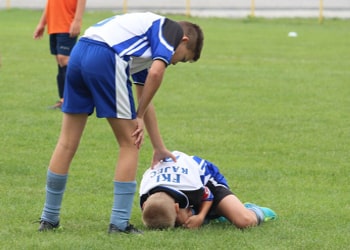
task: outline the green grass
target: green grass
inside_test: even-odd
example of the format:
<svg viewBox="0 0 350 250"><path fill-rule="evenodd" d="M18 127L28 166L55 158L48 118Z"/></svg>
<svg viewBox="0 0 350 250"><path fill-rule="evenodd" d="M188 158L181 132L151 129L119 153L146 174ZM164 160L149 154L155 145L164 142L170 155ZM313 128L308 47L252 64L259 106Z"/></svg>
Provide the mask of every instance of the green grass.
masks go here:
<svg viewBox="0 0 350 250"><path fill-rule="evenodd" d="M229 180L232 189L242 201L249 201L273 208L280 216L278 221L243 231L226 224L210 224L198 230L145 231L143 237L107 235L112 199L112 179L118 150L107 122L91 116L78 152L73 162L63 203L61 220L64 230L56 233L37 233L38 224L32 224L40 216L45 194L44 190L47 166L60 129L61 112L45 109L57 99L57 90L55 82L56 66L48 48L48 35L41 41L33 41L32 34L41 15L41 11L8 10L0 12L0 53L2 60L0 71L0 153L0 249L345 249L349 248L350 216L349 176L350 158L350 101L349 20L327 20L321 25L314 19L249 19L189 18L202 26L205 33L205 47L200 61L192 65L186 64L169 67L162 86L154 100L163 137L169 149L176 149L201 156L217 164ZM138 181L150 162L152 149L147 137L140 155ZM112 14L105 12L85 13L84 28ZM143 228L138 201L135 196L132 221L138 228ZM286 35L295 30L299 36L291 39ZM172 16L177 20L184 17Z"/></svg>

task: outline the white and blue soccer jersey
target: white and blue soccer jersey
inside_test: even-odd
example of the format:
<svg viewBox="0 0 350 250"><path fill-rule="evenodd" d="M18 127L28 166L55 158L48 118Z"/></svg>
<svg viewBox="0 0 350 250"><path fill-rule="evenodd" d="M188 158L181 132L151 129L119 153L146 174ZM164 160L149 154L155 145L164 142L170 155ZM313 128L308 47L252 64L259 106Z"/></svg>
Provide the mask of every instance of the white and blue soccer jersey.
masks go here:
<svg viewBox="0 0 350 250"><path fill-rule="evenodd" d="M183 36L183 31L180 25L176 22L159 15L149 12L144 13L133 13L121 15L117 15L102 21L92 26L85 31L83 37L108 44L119 56L127 60L131 59L130 64L130 73L133 74L149 68L153 60L159 59L164 61L167 65L170 64L172 57Z"/></svg>
<svg viewBox="0 0 350 250"><path fill-rule="evenodd" d="M175 150L173 153L177 160L176 162L169 158L161 162L152 169L148 169L144 174L140 186L140 205L142 206L143 202L147 200L148 196L156 192L164 191L171 195L179 204L181 208L192 206L199 206L204 196L206 200L213 200L213 196L210 192L206 196L205 191L210 191L205 187L209 181L214 185L221 185L228 187L226 180L215 165L197 156L190 156L184 153Z"/></svg>
<svg viewBox="0 0 350 250"><path fill-rule="evenodd" d="M136 119L136 109L132 91L131 74L134 81L144 85L148 73L148 69L154 60L162 60L166 65L170 64L174 53L183 38L183 30L179 23L158 15L149 13L134 13L114 16L104 20L88 28L73 49L70 58L67 70L64 99L62 111L66 113L83 114L91 114L96 110L97 117L107 118Z"/></svg>

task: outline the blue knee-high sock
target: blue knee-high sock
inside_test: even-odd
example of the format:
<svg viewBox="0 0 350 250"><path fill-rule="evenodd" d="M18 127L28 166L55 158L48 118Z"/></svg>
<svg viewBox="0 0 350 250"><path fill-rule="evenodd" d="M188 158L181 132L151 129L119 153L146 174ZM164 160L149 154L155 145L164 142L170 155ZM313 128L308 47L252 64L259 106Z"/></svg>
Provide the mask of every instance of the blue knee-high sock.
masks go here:
<svg viewBox="0 0 350 250"><path fill-rule="evenodd" d="M114 181L114 198L110 223L115 225L118 229L123 230L127 227L129 219L130 219L133 202L134 195L136 191L136 181L128 182L122 182Z"/></svg>
<svg viewBox="0 0 350 250"><path fill-rule="evenodd" d="M46 199L41 217L42 220L55 224L59 222L59 215L63 196L68 176L69 175L62 175L56 174L48 170L47 176L46 193Z"/></svg>
<svg viewBox="0 0 350 250"><path fill-rule="evenodd" d="M64 88L66 73L67 66L64 66L62 67L58 65L58 70L57 79L58 93L60 98L63 98Z"/></svg>

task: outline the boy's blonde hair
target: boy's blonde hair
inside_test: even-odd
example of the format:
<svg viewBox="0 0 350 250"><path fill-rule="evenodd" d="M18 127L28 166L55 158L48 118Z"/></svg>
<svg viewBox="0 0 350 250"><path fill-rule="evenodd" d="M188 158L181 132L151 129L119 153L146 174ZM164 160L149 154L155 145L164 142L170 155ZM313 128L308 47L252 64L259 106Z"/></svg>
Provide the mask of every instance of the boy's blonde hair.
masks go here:
<svg viewBox="0 0 350 250"><path fill-rule="evenodd" d="M159 229L174 228L177 214L175 207L175 202L173 198L164 192L158 192L149 196L145 202L143 208L142 217L144 225L150 229Z"/></svg>

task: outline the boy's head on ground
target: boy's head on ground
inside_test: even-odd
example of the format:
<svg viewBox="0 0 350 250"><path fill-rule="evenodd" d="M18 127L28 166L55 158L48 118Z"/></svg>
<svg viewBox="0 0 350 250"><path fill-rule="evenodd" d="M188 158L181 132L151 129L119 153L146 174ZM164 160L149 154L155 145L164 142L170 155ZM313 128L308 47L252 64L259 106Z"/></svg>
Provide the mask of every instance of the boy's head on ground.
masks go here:
<svg viewBox="0 0 350 250"><path fill-rule="evenodd" d="M145 226L151 229L164 229L171 228L184 225L188 218L193 215L191 207L185 208L180 208L178 203L169 195L165 192L157 192L148 197L148 198L144 203L142 209L142 218Z"/></svg>
<svg viewBox="0 0 350 250"><path fill-rule="evenodd" d="M164 192L158 192L149 196L147 200L144 203L142 209L143 209L142 216L143 221L144 225L150 229L162 229L171 228L175 226L176 218L177 214L176 209L176 204L174 200L171 196Z"/></svg>

